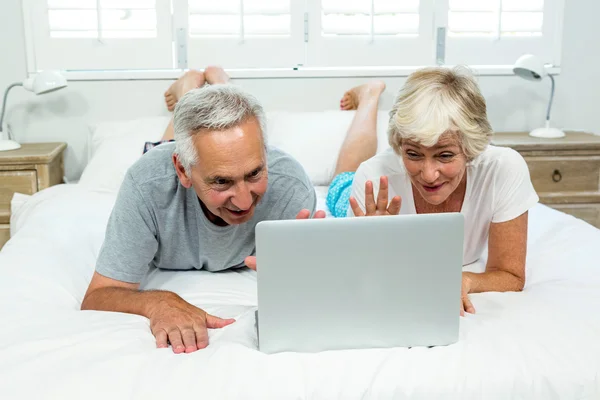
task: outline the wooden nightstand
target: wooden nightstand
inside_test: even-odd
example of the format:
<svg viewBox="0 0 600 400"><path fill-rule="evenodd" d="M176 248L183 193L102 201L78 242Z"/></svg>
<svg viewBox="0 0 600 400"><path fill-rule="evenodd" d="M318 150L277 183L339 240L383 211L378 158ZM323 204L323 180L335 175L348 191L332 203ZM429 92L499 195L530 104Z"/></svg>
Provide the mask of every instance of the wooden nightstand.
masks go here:
<svg viewBox="0 0 600 400"><path fill-rule="evenodd" d="M528 164L533 185L538 193L541 203L584 220L600 229L600 137L588 133L574 132L566 132L566 137L555 139L543 139L531 137L526 133L508 132L506 133L496 133L492 141L493 145L511 147L520 153Z"/></svg>
<svg viewBox="0 0 600 400"><path fill-rule="evenodd" d="M66 148L66 143L25 143L20 149L0 152L0 248L7 242L10 236L10 203L14 193L32 194L44 189L62 182L64 174L63 153Z"/></svg>

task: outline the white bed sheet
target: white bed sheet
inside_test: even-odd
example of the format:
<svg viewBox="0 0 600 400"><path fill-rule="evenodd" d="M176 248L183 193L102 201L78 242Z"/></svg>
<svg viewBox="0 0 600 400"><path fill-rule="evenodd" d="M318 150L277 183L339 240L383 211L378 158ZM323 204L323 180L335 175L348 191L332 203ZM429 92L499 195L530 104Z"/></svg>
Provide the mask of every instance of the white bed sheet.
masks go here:
<svg viewBox="0 0 600 400"><path fill-rule="evenodd" d="M205 399L248 398L257 399L333 399L386 398L471 399L598 399L600 390L600 231L576 219L538 204L530 213L527 286L523 293L485 293L471 296L478 313L461 318L459 342L448 347L353 350L306 354L265 355L257 351L254 315L256 307L256 274L249 270L218 273L152 271L143 287L177 291L183 298L217 316L237 318L237 322L221 330L209 331L210 347L192 354L174 355L170 349L157 349L146 318L134 315L78 310L91 276L115 195L89 191L75 185L61 185L36 194L15 211L13 222L16 235L0 253L0 399L34 398L85 399L180 399L192 397ZM482 269L483 260L469 269Z"/></svg>

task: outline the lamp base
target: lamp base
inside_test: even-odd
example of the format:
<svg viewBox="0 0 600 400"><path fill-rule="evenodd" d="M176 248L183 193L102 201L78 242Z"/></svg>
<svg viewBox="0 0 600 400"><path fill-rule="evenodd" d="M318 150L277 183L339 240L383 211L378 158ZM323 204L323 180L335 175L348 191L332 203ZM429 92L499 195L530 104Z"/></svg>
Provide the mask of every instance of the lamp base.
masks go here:
<svg viewBox="0 0 600 400"><path fill-rule="evenodd" d="M19 149L21 146L18 142L11 140L0 140L0 151L6 151Z"/></svg>
<svg viewBox="0 0 600 400"><path fill-rule="evenodd" d="M565 134L562 130L555 128L545 127L543 128L538 128L530 132L529 135L533 137L544 138L560 138L565 136Z"/></svg>

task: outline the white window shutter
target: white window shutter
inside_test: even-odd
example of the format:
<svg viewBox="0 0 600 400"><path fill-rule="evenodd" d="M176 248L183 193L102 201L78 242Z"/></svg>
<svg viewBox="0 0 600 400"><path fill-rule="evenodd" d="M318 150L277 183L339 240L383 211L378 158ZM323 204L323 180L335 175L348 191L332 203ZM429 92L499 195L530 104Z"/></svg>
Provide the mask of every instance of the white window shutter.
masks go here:
<svg viewBox="0 0 600 400"><path fill-rule="evenodd" d="M30 64L31 72L48 69L75 70L159 69L173 68L172 51L172 38L170 0L24 0L23 6L27 29L28 41L32 46L35 57L34 65Z"/></svg>
<svg viewBox="0 0 600 400"><path fill-rule="evenodd" d="M401 66L415 66L431 64L434 59L433 28L433 6L431 0L308 0L309 14L309 37L307 49L307 65L311 67Z"/></svg>
<svg viewBox="0 0 600 400"><path fill-rule="evenodd" d="M290 0L220 0L216 1L200 0L188 0L186 5L182 0L174 2L175 20L188 25L183 27L188 33L186 41L189 68L202 68L211 64L217 64L227 68L271 68L286 67L291 68L302 64L304 59L304 34L303 29L304 1ZM185 13L185 19L176 16ZM176 26L176 31L182 27Z"/></svg>
<svg viewBox="0 0 600 400"><path fill-rule="evenodd" d="M517 58L526 53L536 54L546 63L559 64L559 55L555 49L561 47L556 32L561 30L560 21L562 14L562 0L443 0L447 13L446 64L495 65L512 65Z"/></svg>

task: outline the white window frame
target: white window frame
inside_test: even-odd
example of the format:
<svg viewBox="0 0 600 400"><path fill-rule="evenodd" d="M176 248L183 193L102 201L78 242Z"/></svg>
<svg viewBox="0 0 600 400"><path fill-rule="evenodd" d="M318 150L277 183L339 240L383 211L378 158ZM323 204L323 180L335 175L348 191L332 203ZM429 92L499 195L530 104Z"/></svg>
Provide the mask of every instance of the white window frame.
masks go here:
<svg viewBox="0 0 600 400"><path fill-rule="evenodd" d="M181 41L187 49L187 64L182 67L199 65L204 66L208 63L219 65L229 65L236 64L248 68L260 68L265 65L273 67L290 67L302 65L304 57L304 42L303 37L304 25L302 19L304 12L304 0L298 1L290 0L291 30L289 37L251 37L209 38L191 37L187 35L173 37L177 47ZM188 32L188 9L186 0L174 0L174 12L175 30Z"/></svg>
<svg viewBox="0 0 600 400"><path fill-rule="evenodd" d="M352 77L405 77L422 67L435 65L435 54L432 54L431 63L424 63L420 65L384 66L386 67L370 66L322 67L296 66L273 68L239 68L225 69L233 79L303 78ZM149 69L145 68L113 70L69 70L63 72L67 79L73 81L104 80L169 80L176 79L192 65L198 64L199 69L203 68L207 62L198 63L194 58L190 60L187 53L177 53L177 30L187 27L187 13L185 18L173 14L172 37L173 59L167 61L173 62L180 68ZM549 74L558 75L561 71L562 26L564 11L564 0L545 0L552 3L555 11L553 16L544 16L544 18L552 17L554 21L553 43L551 55L551 60L543 59L547 64ZM36 75L36 59L35 44L31 19L27 17L32 2L37 0L23 0L24 24L26 45L28 76ZM504 76L513 75L512 65L468 65L478 76ZM438 27L444 27L447 19L440 18L438 13L432 25L421 20L420 26L426 26L431 29L430 36L433 42ZM309 20L309 37L316 35L313 31L317 25L316 21ZM434 0L421 0L421 7L427 3L433 4ZM218 63L207 58L208 62L214 64ZM175 2L185 2L185 0L172 0ZM453 67L444 63L444 67ZM435 51L433 44L431 52ZM304 0L297 0L303 4Z"/></svg>
<svg viewBox="0 0 600 400"><path fill-rule="evenodd" d="M170 0L156 0L157 20L157 37L148 39L74 38L63 39L46 37L45 33L49 31L49 27L47 2L43 0L23 0L23 13L27 54L27 65L29 74L38 70L38 65L43 65L45 69L57 69L53 65L53 61L59 54L61 61L68 60L68 64L73 66L73 70L89 70L92 65L101 65L104 69L109 70L118 68L122 69L133 70L152 68L172 68L172 25L170 15Z"/></svg>
<svg viewBox="0 0 600 400"><path fill-rule="evenodd" d="M328 37L321 35L321 4L320 0L307 1L307 11L310 18L308 25L308 37L306 66L319 68L317 64L326 65L354 66L358 69L380 66L397 66L406 67L431 64L435 61L433 50L434 34L433 17L434 9L432 0L420 0L419 5L419 32L417 37L387 37L383 35L372 35L357 36L353 35ZM397 50L401 45L402 53Z"/></svg>
<svg viewBox="0 0 600 400"><path fill-rule="evenodd" d="M545 0L543 12L544 18L542 37L502 37L498 39L492 37L488 38L471 37L453 37L449 35L446 38L446 62L450 64L460 62L468 65L481 63L485 60L491 64L505 64L505 60L515 60L523 54L531 53L536 55L545 63L559 66L561 57L562 29L562 24L564 12L564 0ZM436 13L437 25L443 27L448 27L447 18L449 0L435 0L438 8Z"/></svg>

